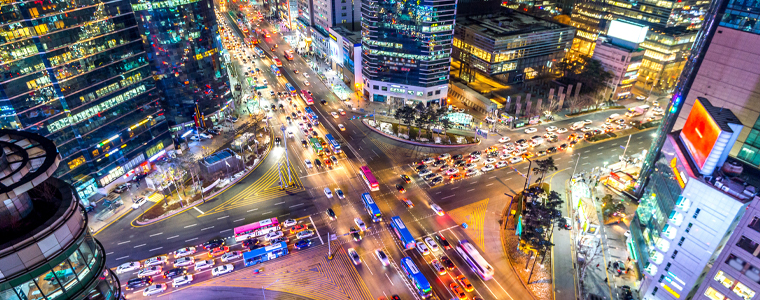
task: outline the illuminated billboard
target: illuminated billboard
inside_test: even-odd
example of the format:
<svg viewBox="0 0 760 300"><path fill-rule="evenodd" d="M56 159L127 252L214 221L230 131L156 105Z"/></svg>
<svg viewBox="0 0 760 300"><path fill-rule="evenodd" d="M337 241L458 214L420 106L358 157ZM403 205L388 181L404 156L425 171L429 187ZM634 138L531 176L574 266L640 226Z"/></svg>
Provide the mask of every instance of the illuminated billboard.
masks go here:
<svg viewBox="0 0 760 300"><path fill-rule="evenodd" d="M695 165L701 170L705 165L705 163L719 137L722 132L719 126L698 98L689 114L685 124L680 135L684 144L688 149L690 155L694 161Z"/></svg>
<svg viewBox="0 0 760 300"><path fill-rule="evenodd" d="M635 43L640 43L644 41L646 37L649 27L644 25L628 22L620 20L613 20L610 24L607 34L607 36L616 38Z"/></svg>

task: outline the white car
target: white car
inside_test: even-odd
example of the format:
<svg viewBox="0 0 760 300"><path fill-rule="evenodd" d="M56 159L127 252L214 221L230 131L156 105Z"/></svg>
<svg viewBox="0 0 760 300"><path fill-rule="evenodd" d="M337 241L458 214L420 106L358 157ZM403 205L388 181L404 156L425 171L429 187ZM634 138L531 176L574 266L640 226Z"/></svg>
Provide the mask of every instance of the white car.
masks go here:
<svg viewBox="0 0 760 300"><path fill-rule="evenodd" d="M436 242L430 237L426 237L424 240L431 250L435 252L439 251L440 249Z"/></svg>
<svg viewBox="0 0 760 300"><path fill-rule="evenodd" d="M288 137L292 139L294 138L294 135L292 131L288 131Z"/></svg>
<svg viewBox="0 0 760 300"><path fill-rule="evenodd" d="M584 120L583 123L586 124L591 124L592 122L593 121L586 119L588 120Z"/></svg>
<svg viewBox="0 0 760 300"><path fill-rule="evenodd" d="M450 158L452 156L448 153L444 153L444 154L439 155L438 159L441 160L445 160Z"/></svg>
<svg viewBox="0 0 760 300"><path fill-rule="evenodd" d="M500 138L498 142L501 143L506 143L512 140L510 138L505 136L505 137Z"/></svg>
<svg viewBox="0 0 760 300"><path fill-rule="evenodd" d="M214 268L213 270L212 268L212 276L217 276L225 274L233 271L234 269L233 265L231 264L225 264L227 265L222 265Z"/></svg>
<svg viewBox="0 0 760 300"><path fill-rule="evenodd" d="M192 255L196 253L196 248L194 247L186 247L176 250L174 253L174 258L177 259L183 257Z"/></svg>
<svg viewBox="0 0 760 300"><path fill-rule="evenodd" d="M430 250L428 248L425 244L425 243L420 241L416 243L416 248L421 254L426 255L430 254Z"/></svg>
<svg viewBox="0 0 760 300"><path fill-rule="evenodd" d="M432 173L429 169L425 169L421 171L417 174L420 176L424 176Z"/></svg>
<svg viewBox="0 0 760 300"><path fill-rule="evenodd" d="M349 248L347 251L352 261L355 265L358 265L362 263L361 260L360 256L358 254L354 249L355 248Z"/></svg>
<svg viewBox="0 0 760 300"><path fill-rule="evenodd" d="M446 175L450 175L449 176L459 173L459 170L456 168L451 168L447 170L446 171Z"/></svg>
<svg viewBox="0 0 760 300"><path fill-rule="evenodd" d="M467 170L471 170L476 169L477 165L473 163L467 163L469 164L465 164L464 167Z"/></svg>
<svg viewBox="0 0 760 300"><path fill-rule="evenodd" d="M475 169L471 169L473 170L468 170L465 175L468 176L472 176L477 175L479 171Z"/></svg>
<svg viewBox="0 0 760 300"><path fill-rule="evenodd" d="M147 198L145 197L140 197L134 201L131 208L136 209L138 208L147 202Z"/></svg>
<svg viewBox="0 0 760 300"><path fill-rule="evenodd" d="M431 207L431 208L437 215L442 216L445 214L443 210L440 206L436 204L432 204Z"/></svg>
<svg viewBox="0 0 760 300"><path fill-rule="evenodd" d="M178 277L174 278L172 282L172 286L175 288L179 286L187 284L192 282L193 280L193 275L185 275Z"/></svg>
<svg viewBox="0 0 760 300"><path fill-rule="evenodd" d="M505 153L499 156L501 157L498 157L502 160L507 160L512 157L511 156L509 153Z"/></svg>
<svg viewBox="0 0 760 300"><path fill-rule="evenodd" d="M513 164L521 162L524 159L520 156L516 156L512 157L509 161L509 163Z"/></svg>
<svg viewBox="0 0 760 300"><path fill-rule="evenodd" d="M546 128L547 133L548 132L552 132L557 130L558 128L555 126L550 126Z"/></svg>
<svg viewBox="0 0 760 300"><path fill-rule="evenodd" d="M221 256L221 261L225 263L238 258L242 257L242 252L240 251L232 251L227 253L226 253Z"/></svg>
<svg viewBox="0 0 760 300"><path fill-rule="evenodd" d="M117 271L116 269L117 274L122 274L127 272L134 271L140 269L141 265L142 264L138 261L135 261L131 262L125 263L117 267Z"/></svg>
<svg viewBox="0 0 760 300"><path fill-rule="evenodd" d="M383 250L378 249L374 251L377 257L383 265L383 266L387 266L390 264L387 256Z"/></svg>
<svg viewBox="0 0 760 300"><path fill-rule="evenodd" d="M268 83L266 79L262 79L262 83L265 85L269 84Z"/></svg>
<svg viewBox="0 0 760 300"><path fill-rule="evenodd" d="M494 170L496 168L492 165L485 165L485 166L481 168L482 173L483 172L486 172Z"/></svg>
<svg viewBox="0 0 760 300"><path fill-rule="evenodd" d="M481 157L478 155L471 155L469 159L470 162L475 162L479 161Z"/></svg>
<svg viewBox="0 0 760 300"><path fill-rule="evenodd" d="M158 266L151 266L153 267L148 267L144 268L139 271L137 276L140 277L150 277L154 276L159 275L162 273L162 267Z"/></svg>
<svg viewBox="0 0 760 300"><path fill-rule="evenodd" d="M334 118L339 118L339 114L336 112L331 112L331 114L333 117Z"/></svg>
<svg viewBox="0 0 760 300"><path fill-rule="evenodd" d="M492 164L497 162L498 161L494 158L489 158L483 162L485 163L483 164Z"/></svg>
<svg viewBox="0 0 760 300"><path fill-rule="evenodd" d="M199 136L203 139L212 139L213 137L212 135L205 133L200 133Z"/></svg>
<svg viewBox="0 0 760 300"><path fill-rule="evenodd" d="M149 286L143 290L143 296L145 296L145 297L164 292L167 288L167 284L155 284L157 285L153 285Z"/></svg>
<svg viewBox="0 0 760 300"><path fill-rule="evenodd" d="M425 158L421 161L425 164L429 164L434 162L435 161L432 157L429 157Z"/></svg>
<svg viewBox="0 0 760 300"><path fill-rule="evenodd" d="M361 231L366 231L367 229L366 225L360 217L358 217L354 219L355 224L358 226Z"/></svg>
<svg viewBox="0 0 760 300"><path fill-rule="evenodd" d="M282 231L273 231L275 232L271 232L265 235L265 240L269 241L275 239L285 236L284 235Z"/></svg>
<svg viewBox="0 0 760 300"><path fill-rule="evenodd" d="M588 132L593 130L593 128L587 126L582 128L581 127L581 132Z"/></svg>
<svg viewBox="0 0 760 300"><path fill-rule="evenodd" d="M338 126L341 131L345 131L345 126L342 124L338 124Z"/></svg>
<svg viewBox="0 0 760 300"><path fill-rule="evenodd" d="M167 261L167 256L158 256L147 259L143 264L145 266L151 266L162 265L166 263Z"/></svg>
<svg viewBox="0 0 760 300"><path fill-rule="evenodd" d="M291 227L297 224L298 222L296 220L292 219L288 219L283 222L283 228L286 228Z"/></svg>
<svg viewBox="0 0 760 300"><path fill-rule="evenodd" d="M304 72L303 75L305 78L309 78L309 75L308 74Z"/></svg>
<svg viewBox="0 0 760 300"><path fill-rule="evenodd" d="M297 240L298 239L302 239L311 237L314 235L314 231L310 230L306 230L299 232L296 235Z"/></svg>
<svg viewBox="0 0 760 300"><path fill-rule="evenodd" d="M345 115L346 114L344 110L342 109L338 109L338 113L341 115Z"/></svg>
<svg viewBox="0 0 760 300"><path fill-rule="evenodd" d="M213 267L214 265L215 264L213 259L208 259L210 260L205 260L199 261L195 263L194 269L196 272L207 268Z"/></svg>
<svg viewBox="0 0 760 300"><path fill-rule="evenodd" d="M184 257L182 257L174 261L173 265L175 268L179 267L183 267L193 265L195 264L195 260L194 257L188 256Z"/></svg>
<svg viewBox="0 0 760 300"><path fill-rule="evenodd" d="M498 161L500 162L496 163L495 168L497 168L497 169L506 167L508 165L506 161Z"/></svg>
<svg viewBox="0 0 760 300"><path fill-rule="evenodd" d="M333 196L333 194L331 190L327 187L324 190L324 192L327 197L328 198L332 198Z"/></svg>
<svg viewBox="0 0 760 300"><path fill-rule="evenodd" d="M532 133L537 132L537 129L532 127L533 128L528 128L523 131L528 134Z"/></svg>
<svg viewBox="0 0 760 300"><path fill-rule="evenodd" d="M308 86L311 84L307 81L309 80L304 80L303 84L304 83L307 87Z"/></svg>
<svg viewBox="0 0 760 300"><path fill-rule="evenodd" d="M313 166L312 162L308 159L307 159L304 161L307 168L313 168Z"/></svg>
<svg viewBox="0 0 760 300"><path fill-rule="evenodd" d="M568 129L563 127L563 128L556 129L558 130L555 132L560 133L564 133L568 131Z"/></svg>

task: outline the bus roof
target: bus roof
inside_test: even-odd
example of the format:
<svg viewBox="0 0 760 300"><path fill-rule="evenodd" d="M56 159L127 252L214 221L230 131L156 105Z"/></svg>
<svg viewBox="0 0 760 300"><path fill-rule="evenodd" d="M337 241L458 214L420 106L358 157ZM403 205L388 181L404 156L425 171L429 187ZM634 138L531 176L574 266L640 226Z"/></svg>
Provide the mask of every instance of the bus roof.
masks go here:
<svg viewBox="0 0 760 300"><path fill-rule="evenodd" d="M287 243L285 242L281 242L279 243L270 245L265 247L259 248L246 252L243 253L243 258L246 259L254 257L268 253L272 251L285 248L286 250L287 248Z"/></svg>
<svg viewBox="0 0 760 300"><path fill-rule="evenodd" d="M272 219L267 219L234 228L234 234L238 234L250 231L250 230L254 230L265 226L274 225L278 225L279 223L277 219L278 218L270 218Z"/></svg>

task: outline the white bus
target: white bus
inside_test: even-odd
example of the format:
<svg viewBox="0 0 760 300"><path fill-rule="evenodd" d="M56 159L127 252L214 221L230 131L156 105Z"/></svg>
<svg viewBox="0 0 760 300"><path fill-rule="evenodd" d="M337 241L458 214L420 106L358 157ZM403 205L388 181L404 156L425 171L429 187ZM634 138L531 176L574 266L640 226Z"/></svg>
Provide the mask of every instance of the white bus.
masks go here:
<svg viewBox="0 0 760 300"><path fill-rule="evenodd" d="M480 254L472 244L465 240L461 240L459 244L456 249L460 256L468 263L472 270L480 276L484 280L488 280L492 278L494 274L494 270L492 266L486 262L484 258Z"/></svg>

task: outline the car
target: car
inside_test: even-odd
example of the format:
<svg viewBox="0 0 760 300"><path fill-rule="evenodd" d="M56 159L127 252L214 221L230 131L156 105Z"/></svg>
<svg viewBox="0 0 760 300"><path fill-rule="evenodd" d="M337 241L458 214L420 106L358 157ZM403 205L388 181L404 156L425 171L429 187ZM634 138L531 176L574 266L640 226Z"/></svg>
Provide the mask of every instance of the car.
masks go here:
<svg viewBox="0 0 760 300"><path fill-rule="evenodd" d="M446 164L442 165L441 165L438 170L441 171L445 171L451 168L453 166Z"/></svg>
<svg viewBox="0 0 760 300"><path fill-rule="evenodd" d="M319 136L319 133L316 131L312 131L312 136L316 138L317 137Z"/></svg>
<svg viewBox="0 0 760 300"><path fill-rule="evenodd" d="M479 156L481 155L472 155L469 157L469 161L471 162L475 162L479 161L481 157Z"/></svg>
<svg viewBox="0 0 760 300"><path fill-rule="evenodd" d="M425 169L420 170L418 174L420 176L424 176L432 174L432 173L429 169L425 168Z"/></svg>
<svg viewBox="0 0 760 300"><path fill-rule="evenodd" d="M458 160L453 163L454 168L455 167L462 167L467 164L467 162L463 160Z"/></svg>
<svg viewBox="0 0 760 300"><path fill-rule="evenodd" d="M507 160L513 156L508 152L510 151L506 151L501 155L500 154L499 159L503 160Z"/></svg>
<svg viewBox="0 0 760 300"><path fill-rule="evenodd" d="M485 163L483 164L492 164L498 161L494 158L489 158L483 162Z"/></svg>
<svg viewBox="0 0 760 300"><path fill-rule="evenodd" d="M528 134L537 132L537 129L532 127L530 128L528 128L523 131L527 134Z"/></svg>
<svg viewBox="0 0 760 300"><path fill-rule="evenodd" d="M144 204L147 203L147 198L145 197L138 197L137 199L133 201L132 208L132 209L136 209L140 207Z"/></svg>
<svg viewBox="0 0 760 300"><path fill-rule="evenodd" d="M614 270L619 274L627 274L627 270L626 266L624 262L620 260L617 261L613 263L612 264L613 270Z"/></svg>
<svg viewBox="0 0 760 300"><path fill-rule="evenodd" d="M194 257L190 256L185 256L187 257L182 257L178 259L175 259L173 265L175 268L180 267L184 267L194 265L195 261Z"/></svg>
<svg viewBox="0 0 760 300"><path fill-rule="evenodd" d="M294 135L292 131L288 131L288 133L287 133L289 138L294 139Z"/></svg>
<svg viewBox="0 0 760 300"><path fill-rule="evenodd" d="M433 236L436 241L445 249L448 250L452 249L450 244L441 233L440 235L440 233Z"/></svg>
<svg viewBox="0 0 760 300"><path fill-rule="evenodd" d="M488 172L493 170L496 168L492 165L486 165L480 169L482 170L480 171L484 172Z"/></svg>
<svg viewBox="0 0 760 300"><path fill-rule="evenodd" d="M303 81L304 85L309 86L310 84L308 80L305 80Z"/></svg>
<svg viewBox="0 0 760 300"><path fill-rule="evenodd" d="M563 127L564 128L558 128L556 132L559 133L564 133L568 131L568 129Z"/></svg>
<svg viewBox="0 0 760 300"><path fill-rule="evenodd" d="M292 219L287 219L282 223L283 227L290 227L295 226L298 222L296 220Z"/></svg>
<svg viewBox="0 0 760 300"><path fill-rule="evenodd" d="M132 271L140 269L141 265L142 264L138 261L134 261L132 262L128 262L118 266L116 270L117 274L121 274Z"/></svg>
<svg viewBox="0 0 760 300"><path fill-rule="evenodd" d="M439 205L435 204L431 204L431 208L437 215L442 216L445 214L443 210Z"/></svg>
<svg viewBox="0 0 760 300"><path fill-rule="evenodd" d="M343 191L339 188L338 189L337 187L335 192L339 199L345 199L345 195ZM329 160L325 160L326 163L332 164L333 163Z"/></svg>
<svg viewBox="0 0 760 300"><path fill-rule="evenodd" d="M468 292L472 292L474 289L473 285L470 282L464 275L458 275L456 279L459 283L464 289L464 290Z"/></svg>
<svg viewBox="0 0 760 300"><path fill-rule="evenodd" d="M426 237L424 240L431 250L435 252L439 251L440 249L437 243L430 237Z"/></svg>
<svg viewBox="0 0 760 300"><path fill-rule="evenodd" d="M145 286L151 285L153 282L152 278L148 277L137 277L129 280L126 285L126 290L131 290Z"/></svg>
<svg viewBox="0 0 760 300"><path fill-rule="evenodd" d="M270 245L275 244L281 243L284 242L289 242L289 240L288 238L283 236L283 237L278 238L270 240L269 243Z"/></svg>
<svg viewBox="0 0 760 300"><path fill-rule="evenodd" d="M396 184L395 187L396 188L398 192L402 193L402 194L406 192L405 188L400 184Z"/></svg>
<svg viewBox="0 0 760 300"><path fill-rule="evenodd" d="M326 213L331 220L335 220L336 219L336 215L334 211L330 208L329 207L326 211Z"/></svg>
<svg viewBox="0 0 760 300"><path fill-rule="evenodd" d="M523 158L520 156L515 156L509 159L509 161L510 164L515 164L521 162L522 162Z"/></svg>
<svg viewBox="0 0 760 300"><path fill-rule="evenodd" d="M331 112L330 114L331 114L333 118L338 118L339 116L339 114L335 112Z"/></svg>
<svg viewBox="0 0 760 300"><path fill-rule="evenodd" d="M411 182L411 178L408 176L404 174L403 174L399 176L401 177L401 178L405 183L409 183Z"/></svg>
<svg viewBox="0 0 760 300"><path fill-rule="evenodd" d="M440 175L438 175L433 173L430 173L423 176L424 181L425 180L431 180L436 177Z"/></svg>
<svg viewBox="0 0 760 300"><path fill-rule="evenodd" d="M309 77L308 73L303 73L303 75L305 78L309 78Z"/></svg>
<svg viewBox="0 0 760 300"><path fill-rule="evenodd" d="M167 285L162 283L163 284L158 284L149 286L143 290L143 296L145 297L157 294L164 292L167 288Z"/></svg>
<svg viewBox="0 0 760 300"><path fill-rule="evenodd" d="M467 170L467 172L465 173L465 177L466 176L470 177L478 174L480 172L476 169L471 169L473 170Z"/></svg>
<svg viewBox="0 0 760 300"><path fill-rule="evenodd" d="M131 184L127 183L125 183L116 187L113 191L113 192L121 194L122 193L126 191L130 188Z"/></svg>
<svg viewBox="0 0 760 300"><path fill-rule="evenodd" d="M358 265L362 263L360 256L358 254L354 248L349 248L347 251L350 258L355 265Z"/></svg>
<svg viewBox="0 0 760 300"><path fill-rule="evenodd" d="M569 147L572 148L578 143L578 140L574 140L569 143Z"/></svg>
<svg viewBox="0 0 760 300"><path fill-rule="evenodd" d="M429 164L435 162L435 161L436 160L431 157L427 157L428 158L424 158L422 161L423 164Z"/></svg>
<svg viewBox="0 0 760 300"><path fill-rule="evenodd" d="M143 266L149 266L164 265L167 261L167 256L156 256L148 259L143 263Z"/></svg>
<svg viewBox="0 0 760 300"><path fill-rule="evenodd" d="M264 237L266 241L270 241L284 236L283 232L281 231L274 231L265 235Z"/></svg>
<svg viewBox="0 0 760 300"><path fill-rule="evenodd" d="M555 126L548 126L545 130L548 132L552 132L557 130L558 128Z"/></svg>
<svg viewBox="0 0 760 300"><path fill-rule="evenodd" d="M230 251L228 246L219 246L221 247L214 248L208 252L209 257L214 257L222 255Z"/></svg>
<svg viewBox="0 0 760 300"><path fill-rule="evenodd" d="M332 198L333 196L333 194L329 187L325 187L324 190L324 192L327 197L328 198Z"/></svg>
<svg viewBox="0 0 760 300"><path fill-rule="evenodd" d="M379 249L375 250L375 252L378 259L384 265L382 266L386 266L390 265L390 263L388 257L383 250Z"/></svg>
<svg viewBox="0 0 760 300"><path fill-rule="evenodd" d="M148 267L141 269L138 273L137 277L145 277L150 276L150 277L161 274L162 270L162 266L150 266L152 267Z"/></svg>
<svg viewBox="0 0 760 300"><path fill-rule="evenodd" d="M467 170L471 170L476 168L477 166L476 164L472 163L468 163L464 165L463 168Z"/></svg>
<svg viewBox="0 0 760 300"><path fill-rule="evenodd" d="M296 238L299 239L303 239L311 237L314 235L314 231L310 230L306 230L299 232L296 234Z"/></svg>
<svg viewBox="0 0 760 300"><path fill-rule="evenodd" d="M448 270L452 270L456 267L452 261L446 256L442 256L440 259L441 261Z"/></svg>
<svg viewBox="0 0 760 300"><path fill-rule="evenodd" d="M436 259L435 258L432 262L431 260L431 264L436 271L440 275L445 275L447 272L445 267Z"/></svg>
<svg viewBox="0 0 760 300"><path fill-rule="evenodd" d="M440 176L433 178L430 183L432 185L436 185L442 182L443 182L443 178Z"/></svg>
<svg viewBox="0 0 760 300"><path fill-rule="evenodd" d="M163 275L164 278L171 279L175 277L187 274L187 270L184 268L180 267L178 268L174 268L164 272Z"/></svg>
<svg viewBox="0 0 760 300"><path fill-rule="evenodd" d="M323 165L321 161L319 159L315 159L314 162L315 166L319 169L321 169Z"/></svg>
<svg viewBox="0 0 760 300"><path fill-rule="evenodd" d="M647 98L644 96L637 96L635 99L639 101L643 101Z"/></svg>
<svg viewBox="0 0 760 300"><path fill-rule="evenodd" d="M459 169L455 168L450 168L446 170L446 175L450 175L448 176L454 175L458 173L459 173Z"/></svg>
<svg viewBox="0 0 760 300"><path fill-rule="evenodd" d="M414 206L412 201L406 198L402 198L402 200L406 205L409 208L413 208Z"/></svg>
<svg viewBox="0 0 760 300"><path fill-rule="evenodd" d="M451 290L458 299L467 299L467 296L463 289L455 282L452 282L449 286Z"/></svg>
<svg viewBox="0 0 760 300"><path fill-rule="evenodd" d="M211 274L212 272L212 276L217 276L232 272L234 269L233 265L231 264L225 264L227 265L223 265L213 268Z"/></svg>
<svg viewBox="0 0 760 300"><path fill-rule="evenodd" d="M511 139L510 138L505 136L506 137L502 137L497 141L500 143L506 143L511 141Z"/></svg>
<svg viewBox="0 0 760 300"><path fill-rule="evenodd" d="M336 164L337 166L338 160L338 159L333 155L329 158L335 166Z"/></svg>
<svg viewBox="0 0 760 300"><path fill-rule="evenodd" d="M279 137L275 137L274 141L275 143L275 145L279 146L281 142L281 138Z"/></svg>
<svg viewBox="0 0 760 300"><path fill-rule="evenodd" d="M327 105L327 101L325 99L321 99L320 102L322 105Z"/></svg>
<svg viewBox="0 0 760 300"><path fill-rule="evenodd" d="M508 163L505 161L500 161L495 164L495 168L498 169L503 168L508 166Z"/></svg>
<svg viewBox="0 0 760 300"><path fill-rule="evenodd" d="M452 156L448 153L443 153L445 154L442 154L438 156L438 160L446 160L450 158Z"/></svg>
<svg viewBox="0 0 760 300"><path fill-rule="evenodd" d="M362 240L362 236L360 235L360 231L354 227L352 227L354 226L350 227L350 233L354 241L358 241L357 242Z"/></svg>
<svg viewBox="0 0 760 300"><path fill-rule="evenodd" d="M312 241L310 240L298 240L294 245L295 249L304 249L309 247L312 245Z"/></svg>
<svg viewBox="0 0 760 300"><path fill-rule="evenodd" d="M233 251L226 253L221 256L221 261L225 263L235 259L243 257L242 256L242 252L240 251Z"/></svg>
<svg viewBox="0 0 760 300"><path fill-rule="evenodd" d="M194 266L194 270L197 272L204 269L209 268L214 266L214 264L215 264L213 259L208 259L210 260L205 260L197 261Z"/></svg>
<svg viewBox="0 0 760 300"><path fill-rule="evenodd" d="M313 168L313 166L312 162L308 159L307 159L304 161L307 168Z"/></svg>
<svg viewBox="0 0 760 300"><path fill-rule="evenodd" d="M430 254L430 251L428 247L426 246L424 242L421 241L416 243L416 248L421 254L426 255Z"/></svg>
<svg viewBox="0 0 760 300"><path fill-rule="evenodd" d="M545 156L547 153L547 151L543 150L538 151L536 152L536 156L540 157L541 156Z"/></svg>
<svg viewBox="0 0 760 300"><path fill-rule="evenodd" d="M184 275L173 279L172 284L172 285L175 289L176 287L190 283L193 281L193 275Z"/></svg>
<svg viewBox="0 0 760 300"><path fill-rule="evenodd" d="M366 225L360 217L358 217L354 219L355 224L356 224L361 231L366 231L367 229Z"/></svg>
<svg viewBox="0 0 760 300"><path fill-rule="evenodd" d="M587 120L583 120L582 122L587 125L587 124L591 124L592 122L591 120L585 119Z"/></svg>
<svg viewBox="0 0 760 300"><path fill-rule="evenodd" d="M652 105L655 106L659 106L659 102L656 100L652 102Z"/></svg>
<svg viewBox="0 0 760 300"><path fill-rule="evenodd" d="M452 181L459 180L465 178L465 175L462 173L459 173L452 175L448 178Z"/></svg>
<svg viewBox="0 0 760 300"><path fill-rule="evenodd" d="M338 109L338 113L341 115L346 115L346 112L342 109Z"/></svg>
<svg viewBox="0 0 760 300"><path fill-rule="evenodd" d="M346 129L344 125L342 124L338 124L338 126L340 130L341 131L345 131Z"/></svg>
<svg viewBox="0 0 760 300"><path fill-rule="evenodd" d="M456 155L455 155L451 158L454 160L462 160L464 156L462 154L458 154Z"/></svg>

